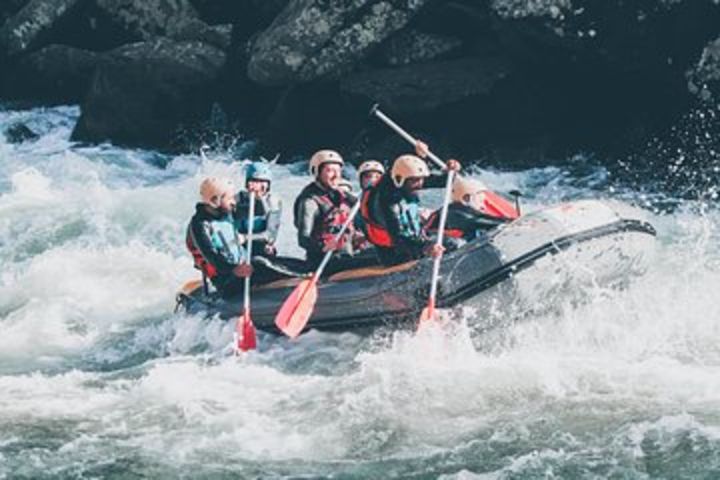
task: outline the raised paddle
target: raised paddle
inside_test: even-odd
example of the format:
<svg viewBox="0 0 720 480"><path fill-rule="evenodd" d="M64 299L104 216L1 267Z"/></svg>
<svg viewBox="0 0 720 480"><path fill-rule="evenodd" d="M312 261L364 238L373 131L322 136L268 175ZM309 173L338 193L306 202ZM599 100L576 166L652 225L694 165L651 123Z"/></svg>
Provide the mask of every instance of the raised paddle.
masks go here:
<svg viewBox="0 0 720 480"><path fill-rule="evenodd" d="M294 338L298 336L306 326L309 319L312 314L317 300L318 292L317 283L334 252L331 250L326 253L317 269L310 278L302 280L285 301L276 316L275 323L278 328L289 337ZM348 217L334 238L334 243L338 243L360 209L361 203L359 199L350 212Z"/></svg>
<svg viewBox="0 0 720 480"><path fill-rule="evenodd" d="M256 330L251 318L250 299L251 276L244 278L243 307L243 311L241 316L237 319L234 337L235 353L245 352L256 348ZM255 207L255 193L249 191L249 211L248 215L247 250L247 263L250 264L252 260L252 254L253 234Z"/></svg>
<svg viewBox="0 0 720 480"><path fill-rule="evenodd" d="M442 258L442 253L434 258L431 282L431 287L427 305L422 311L420 315L418 327L420 328L428 322L436 320L436 302L437 288L439 277L439 271ZM436 245L442 246L449 205L451 196L452 184L455 171L449 170L446 183L442 208L440 215Z"/></svg>
<svg viewBox="0 0 720 480"><path fill-rule="evenodd" d="M491 215L508 220L513 220L519 217L519 212L513 207L511 203L504 199L499 195L489 190L484 193L484 205L486 209ZM412 145L417 145L417 140L380 110L378 104L374 104L369 114L377 117ZM428 150L427 155L439 168L446 169L446 164L432 152Z"/></svg>

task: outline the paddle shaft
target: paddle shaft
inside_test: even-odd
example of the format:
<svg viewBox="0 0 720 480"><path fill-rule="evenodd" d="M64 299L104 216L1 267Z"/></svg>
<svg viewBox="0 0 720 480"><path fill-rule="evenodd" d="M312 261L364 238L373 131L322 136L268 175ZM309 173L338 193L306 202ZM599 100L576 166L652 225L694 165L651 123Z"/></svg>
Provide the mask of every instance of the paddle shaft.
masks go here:
<svg viewBox="0 0 720 480"><path fill-rule="evenodd" d="M336 244L342 237L358 212L361 206L361 202L359 198L358 200L351 210L348 217L342 226L339 232L335 235L334 240ZM335 251L331 250L326 252L320 264L313 275L313 279L317 280L321 275Z"/></svg>
<svg viewBox="0 0 720 480"><path fill-rule="evenodd" d="M436 244L442 247L449 205L451 196L453 178L455 171L449 171L448 173L444 195L444 199L440 216ZM429 304L434 307L437 293L437 287L438 283L440 266L442 258L442 254L434 258L432 275L431 280L431 286L429 300Z"/></svg>
<svg viewBox="0 0 720 480"><path fill-rule="evenodd" d="M413 146L417 145L417 140L401 127L383 113L376 104L371 111L371 112L395 131ZM428 158L434 162L439 167L443 169L447 169L445 162L444 162L432 152L428 150Z"/></svg>
<svg viewBox="0 0 720 480"><path fill-rule="evenodd" d="M245 263L251 264L252 258L253 233L255 210L255 195L253 192L249 192L249 207L248 220L247 243L247 262ZM244 284L243 301L244 311L247 312L250 310L250 298L251 276L247 276L244 280Z"/></svg>

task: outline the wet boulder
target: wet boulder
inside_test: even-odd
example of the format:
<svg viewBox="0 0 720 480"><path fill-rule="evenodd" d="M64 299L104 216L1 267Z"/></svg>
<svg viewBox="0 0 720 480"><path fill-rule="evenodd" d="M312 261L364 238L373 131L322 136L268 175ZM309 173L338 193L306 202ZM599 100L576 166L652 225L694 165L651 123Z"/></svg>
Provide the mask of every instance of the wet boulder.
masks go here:
<svg viewBox="0 0 720 480"><path fill-rule="evenodd" d="M720 37L705 47L699 60L687 73L689 91L705 102L713 102L720 103Z"/></svg>
<svg viewBox="0 0 720 480"><path fill-rule="evenodd" d="M323 0L292 0L268 28L254 42L248 67L248 75L253 81L265 85L285 85L322 78L337 77L351 69L357 61L369 55L373 49L391 35L406 26L428 0L417 0L406 2L375 0L354 0L329 4Z"/></svg>
<svg viewBox="0 0 720 480"><path fill-rule="evenodd" d="M6 20L16 14L21 8L27 4L29 0L6 0L0 3L0 27L4 24Z"/></svg>
<svg viewBox="0 0 720 480"><path fill-rule="evenodd" d="M115 25L131 34L138 40L146 40L160 36L171 36L187 27L188 23L194 20L200 21L197 12L189 0L95 0L98 8L108 16Z"/></svg>
<svg viewBox="0 0 720 480"><path fill-rule="evenodd" d="M231 46L232 32L232 25L228 24L211 26L200 20L196 19L192 19L183 25L169 37L176 40L183 41L199 41L214 46L223 50L227 50Z"/></svg>
<svg viewBox="0 0 720 480"><path fill-rule="evenodd" d="M96 70L87 95L81 106L81 115L72 136L75 140L96 142L109 141L123 145L166 149L170 147L179 127L191 125L207 119L217 92L217 83L225 63L226 56L221 49L199 42L178 42L165 39L158 39L153 41L126 45L109 53Z"/></svg>
<svg viewBox="0 0 720 480"><path fill-rule="evenodd" d="M508 76L512 70L510 64L501 57L479 58L470 57L456 60L442 61L411 65L399 68L378 69L351 74L341 80L341 90L349 95L365 97L370 103L377 102L396 112L429 112L442 106L489 94L497 83Z"/></svg>
<svg viewBox="0 0 720 480"><path fill-rule="evenodd" d="M58 35L58 30L62 25L62 21L71 16L86 0L31 0L17 13L8 20L0 29L0 52L10 57L19 55L31 50L39 48Z"/></svg>
<svg viewBox="0 0 720 480"><path fill-rule="evenodd" d="M51 103L79 103L84 96L94 72L102 58L101 54L63 45L50 45L21 58L9 73L7 92L11 97L39 99Z"/></svg>
<svg viewBox="0 0 720 480"><path fill-rule="evenodd" d="M385 64L392 66L408 65L414 63L430 61L448 54L456 50L462 45L462 41L457 38L422 32L414 29L406 29L389 39L381 48L380 57Z"/></svg>

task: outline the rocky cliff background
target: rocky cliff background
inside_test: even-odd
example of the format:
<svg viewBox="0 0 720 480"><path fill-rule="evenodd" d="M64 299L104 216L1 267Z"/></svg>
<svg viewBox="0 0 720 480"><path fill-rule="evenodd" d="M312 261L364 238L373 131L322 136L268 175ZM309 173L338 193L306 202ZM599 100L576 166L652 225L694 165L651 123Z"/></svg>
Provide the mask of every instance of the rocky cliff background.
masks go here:
<svg viewBox="0 0 720 480"><path fill-rule="evenodd" d="M696 161L717 160L720 98L720 0L66 0L3 0L0 4L0 97L4 103L39 104L78 103L83 111L72 136L77 140L177 151L195 148L199 142L240 135L260 140L256 153L286 158L333 146L355 160L367 157L387 158L405 146L388 129L366 118L370 106L378 101L387 113L433 144L438 153L512 167L534 165L582 152L639 162L650 155L678 158L677 149L695 149ZM696 142L676 132L679 124L704 124ZM21 124L5 134L20 142L33 134Z"/></svg>

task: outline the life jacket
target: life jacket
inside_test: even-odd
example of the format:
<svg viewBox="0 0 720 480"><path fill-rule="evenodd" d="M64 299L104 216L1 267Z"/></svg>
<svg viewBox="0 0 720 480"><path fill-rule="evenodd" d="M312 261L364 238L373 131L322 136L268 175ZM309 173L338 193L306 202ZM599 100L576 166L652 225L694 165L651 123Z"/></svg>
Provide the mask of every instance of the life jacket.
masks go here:
<svg viewBox="0 0 720 480"><path fill-rule="evenodd" d="M199 247L195 244L191 230L192 228L192 222L201 222L207 225L208 240L212 248L218 252L224 252L224 256L232 258L229 261L233 264L239 264L243 259L245 255L243 248L236 243L236 233L234 221L230 215L223 216L222 218L213 218L204 214L200 217L194 216L186 234L186 245L192 256L193 256L194 266L202 271L208 278L212 279L218 276L218 271L216 266L207 261ZM198 206L198 215L202 210Z"/></svg>
<svg viewBox="0 0 720 480"><path fill-rule="evenodd" d="M249 225L248 219L249 211L249 196L246 191L240 191L236 197L237 203L235 217L236 227L240 233L247 234ZM256 200L253 224L253 233L258 234L264 232L267 228L267 215L269 211L266 198L263 197Z"/></svg>
<svg viewBox="0 0 720 480"><path fill-rule="evenodd" d="M311 234L311 238L319 244L324 246L337 235L348 218L351 209L349 205L346 197L342 192L338 192L339 198L339 203L334 202L329 193L321 195L314 195L313 198L320 207L321 217L321 221L316 223ZM352 237L354 230L354 226L350 224L342 238L340 239L339 248L342 248L346 240Z"/></svg>
<svg viewBox="0 0 720 480"><path fill-rule="evenodd" d="M362 195L360 213L365 223L366 235L370 242L379 247L390 248L395 245L395 241L388 229L386 221L380 207L380 199L381 189L393 188L388 185L389 177L380 180L375 186L364 191ZM420 216L419 199L415 196L408 198L399 194L396 203L400 209L400 214L398 219L400 226L400 235L408 237L423 237L423 231Z"/></svg>
<svg viewBox="0 0 720 480"><path fill-rule="evenodd" d="M186 246L193 258L194 267L202 272L205 277L212 279L217 276L217 269L204 258L202 254L193 241L189 227L186 236Z"/></svg>

